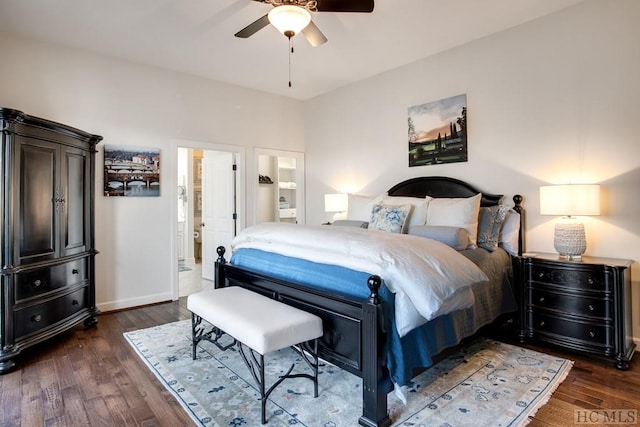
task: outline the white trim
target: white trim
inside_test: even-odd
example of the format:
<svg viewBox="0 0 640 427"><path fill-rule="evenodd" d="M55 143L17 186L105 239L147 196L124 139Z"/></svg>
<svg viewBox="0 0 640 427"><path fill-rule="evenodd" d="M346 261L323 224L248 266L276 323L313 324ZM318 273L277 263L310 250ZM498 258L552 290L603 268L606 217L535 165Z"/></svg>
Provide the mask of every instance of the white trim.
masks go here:
<svg viewBox="0 0 640 427"><path fill-rule="evenodd" d="M235 154L235 159L237 167L236 176L236 191L237 229L238 231L244 228L246 223L246 184L245 180L247 168L246 163L246 147L240 146L199 141L179 139L171 139L171 152L172 154L164 164L168 166L172 184L173 201L178 199L176 178L177 174L177 151L179 147L216 151L231 152ZM170 246L171 272L171 288L172 296L168 299L177 300L179 297L179 288L177 242L177 213L176 209L172 209L170 213L170 223L168 227Z"/></svg>
<svg viewBox="0 0 640 427"><path fill-rule="evenodd" d="M115 301L105 302L97 304L97 308L102 312L106 312L146 305L169 301L173 299L170 291L165 293L150 295L146 295L141 297L126 299L120 299ZM175 268L177 269L177 264Z"/></svg>

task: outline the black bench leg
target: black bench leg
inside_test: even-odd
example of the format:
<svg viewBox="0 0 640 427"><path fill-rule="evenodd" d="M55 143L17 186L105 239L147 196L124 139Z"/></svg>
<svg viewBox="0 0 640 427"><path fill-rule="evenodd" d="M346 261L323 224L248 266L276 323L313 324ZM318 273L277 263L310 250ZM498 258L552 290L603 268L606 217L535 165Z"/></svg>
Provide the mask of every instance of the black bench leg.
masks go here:
<svg viewBox="0 0 640 427"><path fill-rule="evenodd" d="M197 341L197 336L196 332L197 326L200 322L198 321L200 320L195 318L198 316L193 313L192 314L192 359L196 361L196 350L198 339Z"/></svg>
<svg viewBox="0 0 640 427"><path fill-rule="evenodd" d="M261 407L261 420L262 424L266 424L266 405L268 397L276 387L288 378L297 378L302 377L310 379L314 382L314 397L318 397L318 369L319 371L318 338L313 341L312 352L310 349L310 342L307 342L307 348L312 355L312 362L305 354L303 348L303 343L298 344L299 348L294 347L313 371L313 375L305 374L291 374L295 366L295 362L291 365L286 373L282 375L265 391L266 387L265 382L265 373L264 356L247 346L247 353L242 342L236 340L240 355L257 385L260 391Z"/></svg>
<svg viewBox="0 0 640 427"><path fill-rule="evenodd" d="M244 346L241 341L237 341L237 345L240 354L244 362L257 385L260 391L261 409L261 420L262 424L266 424L266 402L269 395L275 386L275 385L267 392L265 388L264 356L261 354L248 347L247 348L249 352L245 353ZM259 358L255 356L258 354Z"/></svg>
<svg viewBox="0 0 640 427"><path fill-rule="evenodd" d="M318 339L316 338L313 342L313 366L312 368L314 375L313 379L314 383L314 398L317 398L319 393L318 392L318 372L319 368L318 357Z"/></svg>
<svg viewBox="0 0 640 427"><path fill-rule="evenodd" d="M261 423L266 425L266 405L267 397L265 393L265 384L264 361L264 357L261 353L259 362L260 368L260 382L261 404Z"/></svg>

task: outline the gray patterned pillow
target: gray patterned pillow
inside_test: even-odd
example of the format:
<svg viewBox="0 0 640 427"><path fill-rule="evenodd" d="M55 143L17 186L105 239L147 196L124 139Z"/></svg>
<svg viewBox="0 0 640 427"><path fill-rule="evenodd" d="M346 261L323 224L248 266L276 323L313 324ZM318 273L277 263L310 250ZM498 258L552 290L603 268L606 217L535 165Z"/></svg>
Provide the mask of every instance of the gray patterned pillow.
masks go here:
<svg viewBox="0 0 640 427"><path fill-rule="evenodd" d="M368 228L397 233L402 233L404 225L408 216L411 211L412 205L403 205L395 206L380 204L375 204L372 210L371 219Z"/></svg>
<svg viewBox="0 0 640 427"><path fill-rule="evenodd" d="M495 205L497 206L485 207L481 207L479 213L477 245L489 251L493 252L498 246L501 229L507 214L510 209L508 206L502 205Z"/></svg>

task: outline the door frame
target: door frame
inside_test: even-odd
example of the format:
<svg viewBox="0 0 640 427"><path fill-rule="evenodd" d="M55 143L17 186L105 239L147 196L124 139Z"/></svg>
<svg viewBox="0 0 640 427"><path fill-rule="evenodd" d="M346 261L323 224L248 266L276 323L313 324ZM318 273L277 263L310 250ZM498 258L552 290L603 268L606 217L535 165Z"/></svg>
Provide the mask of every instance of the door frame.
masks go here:
<svg viewBox="0 0 640 427"><path fill-rule="evenodd" d="M178 197L177 174L177 153L179 147L215 151L231 152L235 154L235 159L237 167L236 174L236 192L237 232L246 227L246 172L247 168L246 161L246 147L240 146L191 140L177 139L171 141L171 154L167 160L173 164L168 169L173 171L170 182L173 183L171 191L172 195L172 200L176 201ZM170 214L170 222L168 229L170 234L171 274L171 285L172 299L176 301L179 297L179 278L177 244L177 230L178 226L177 211L173 202Z"/></svg>

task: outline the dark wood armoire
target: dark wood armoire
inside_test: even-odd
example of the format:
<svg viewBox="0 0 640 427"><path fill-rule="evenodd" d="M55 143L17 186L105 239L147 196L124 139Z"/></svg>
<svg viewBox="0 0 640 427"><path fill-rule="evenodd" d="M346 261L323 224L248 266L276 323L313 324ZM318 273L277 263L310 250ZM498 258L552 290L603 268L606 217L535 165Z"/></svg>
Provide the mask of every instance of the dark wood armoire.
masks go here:
<svg viewBox="0 0 640 427"><path fill-rule="evenodd" d="M2 231L0 252L1 266L0 311L0 374L9 371L15 364L14 358L24 349L69 329L83 322L87 327L96 324L95 283L94 208L95 146L103 138L66 125L31 116L14 109L0 108L0 125L2 132L0 162L2 169L0 191L0 222Z"/></svg>

